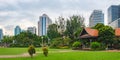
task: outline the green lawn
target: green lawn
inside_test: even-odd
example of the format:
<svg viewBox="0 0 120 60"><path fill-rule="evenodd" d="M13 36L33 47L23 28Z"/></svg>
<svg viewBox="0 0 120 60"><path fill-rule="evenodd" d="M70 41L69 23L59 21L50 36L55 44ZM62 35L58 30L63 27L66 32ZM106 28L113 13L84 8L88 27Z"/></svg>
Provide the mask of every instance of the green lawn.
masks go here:
<svg viewBox="0 0 120 60"><path fill-rule="evenodd" d="M24 53L26 52L27 48L0 48L0 55L11 55Z"/></svg>
<svg viewBox="0 0 120 60"><path fill-rule="evenodd" d="M35 57L31 59L30 57L22 58L24 57L18 58L0 58L0 60L120 60L120 52L109 52L95 51L80 51L66 52L57 52L61 50L62 49L58 50L60 49L51 49L50 52L54 52L53 51L56 53L49 53L48 57L46 57L41 53L37 54L37 56L33 56ZM41 51L41 49L37 49L37 51ZM23 48L23 50L26 50L26 48ZM21 48L16 48L19 49Z"/></svg>
<svg viewBox="0 0 120 60"><path fill-rule="evenodd" d="M18 54L27 53L28 48L0 48L0 55L14 55ZM53 52L61 51L59 50L61 49L51 49L48 51ZM36 51L41 52L42 52L42 49L40 48L36 48ZM67 49L62 49L62 50L66 50ZM69 48L69 50L70 50L70 49Z"/></svg>

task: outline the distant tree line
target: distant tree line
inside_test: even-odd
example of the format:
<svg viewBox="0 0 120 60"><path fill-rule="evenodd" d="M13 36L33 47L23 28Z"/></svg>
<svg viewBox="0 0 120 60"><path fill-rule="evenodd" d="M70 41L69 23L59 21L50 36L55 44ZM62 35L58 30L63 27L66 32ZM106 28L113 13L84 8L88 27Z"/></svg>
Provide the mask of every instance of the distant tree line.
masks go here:
<svg viewBox="0 0 120 60"><path fill-rule="evenodd" d="M18 35L14 36L4 36L4 38L5 39L1 40L1 44L0 45L3 46L9 47L7 46L14 47L27 47L32 44L33 45L37 47L39 47L43 45L43 44L48 45L52 48L71 48L73 46L79 48L76 46L79 46L80 43L80 47L81 46L85 44L87 44L85 45L89 44L89 41L88 40L80 39L79 40L79 36L83 28L85 28L84 19L85 18L79 15L74 15L72 16L71 16L68 18L59 17L56 22L48 26L47 33L47 35L45 36L38 36L35 34L33 34L29 32L22 32ZM93 27L91 28L96 29L99 31L99 37L94 41L98 43L93 43L93 45L99 45L100 42L100 46L104 46L99 48L105 48L110 47L119 49L120 47L119 48L120 44L120 39L119 39L120 37L116 37L114 32L116 31L111 27L100 23L97 24ZM79 43L77 42L81 42Z"/></svg>

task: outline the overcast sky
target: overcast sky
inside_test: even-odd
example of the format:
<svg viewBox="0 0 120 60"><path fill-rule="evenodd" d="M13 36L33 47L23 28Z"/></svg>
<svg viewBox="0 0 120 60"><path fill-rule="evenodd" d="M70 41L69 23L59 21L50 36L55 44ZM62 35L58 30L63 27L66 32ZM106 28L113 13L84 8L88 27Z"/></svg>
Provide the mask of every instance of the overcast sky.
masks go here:
<svg viewBox="0 0 120 60"><path fill-rule="evenodd" d="M14 29L16 25L18 25L23 29L27 29L27 27L32 26L36 26L37 28L38 19L39 21L39 16L40 16L44 13L46 13L53 21L60 16L67 17L74 15L72 14L80 15L85 17L85 22L87 26L88 24L88 20L90 15L94 9L98 9L102 10L105 14L105 24L107 24L107 10L109 6L114 5L118 5L120 4L120 0L0 0L0 28L2 28L5 35L13 35L14 33Z"/></svg>

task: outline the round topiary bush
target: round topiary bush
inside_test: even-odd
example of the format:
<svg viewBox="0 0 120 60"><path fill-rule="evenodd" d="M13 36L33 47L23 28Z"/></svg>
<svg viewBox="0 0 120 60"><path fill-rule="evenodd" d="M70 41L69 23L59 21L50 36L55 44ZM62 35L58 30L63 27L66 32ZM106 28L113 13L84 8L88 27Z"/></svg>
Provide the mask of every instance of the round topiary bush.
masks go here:
<svg viewBox="0 0 120 60"><path fill-rule="evenodd" d="M47 47L43 47L42 49L43 51L43 53L47 58L48 54L48 48Z"/></svg>
<svg viewBox="0 0 120 60"><path fill-rule="evenodd" d="M99 50L101 46L101 44L97 42L92 42L91 45L90 45L92 50Z"/></svg>
<svg viewBox="0 0 120 60"><path fill-rule="evenodd" d="M72 44L73 49L80 49L81 45L81 43L77 41Z"/></svg>
<svg viewBox="0 0 120 60"><path fill-rule="evenodd" d="M35 49L33 45L30 45L28 49L28 52L32 59L33 55L34 54L36 53Z"/></svg>

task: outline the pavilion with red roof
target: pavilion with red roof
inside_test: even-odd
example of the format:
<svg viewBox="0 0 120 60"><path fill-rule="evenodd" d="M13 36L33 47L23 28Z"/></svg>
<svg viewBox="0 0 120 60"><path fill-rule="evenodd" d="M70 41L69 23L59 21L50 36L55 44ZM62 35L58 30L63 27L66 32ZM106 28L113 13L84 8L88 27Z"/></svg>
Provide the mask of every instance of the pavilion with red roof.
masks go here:
<svg viewBox="0 0 120 60"><path fill-rule="evenodd" d="M80 38L97 38L98 36L99 31L97 29L85 28L84 28L81 33L80 36Z"/></svg>
<svg viewBox="0 0 120 60"><path fill-rule="evenodd" d="M90 47L90 43L93 41L97 40L98 37L99 39L99 31L97 29L85 28L84 28L80 34L79 38L81 39L85 39L90 42L89 43L88 49ZM120 28L116 28L115 31L115 36L119 38L120 38Z"/></svg>

